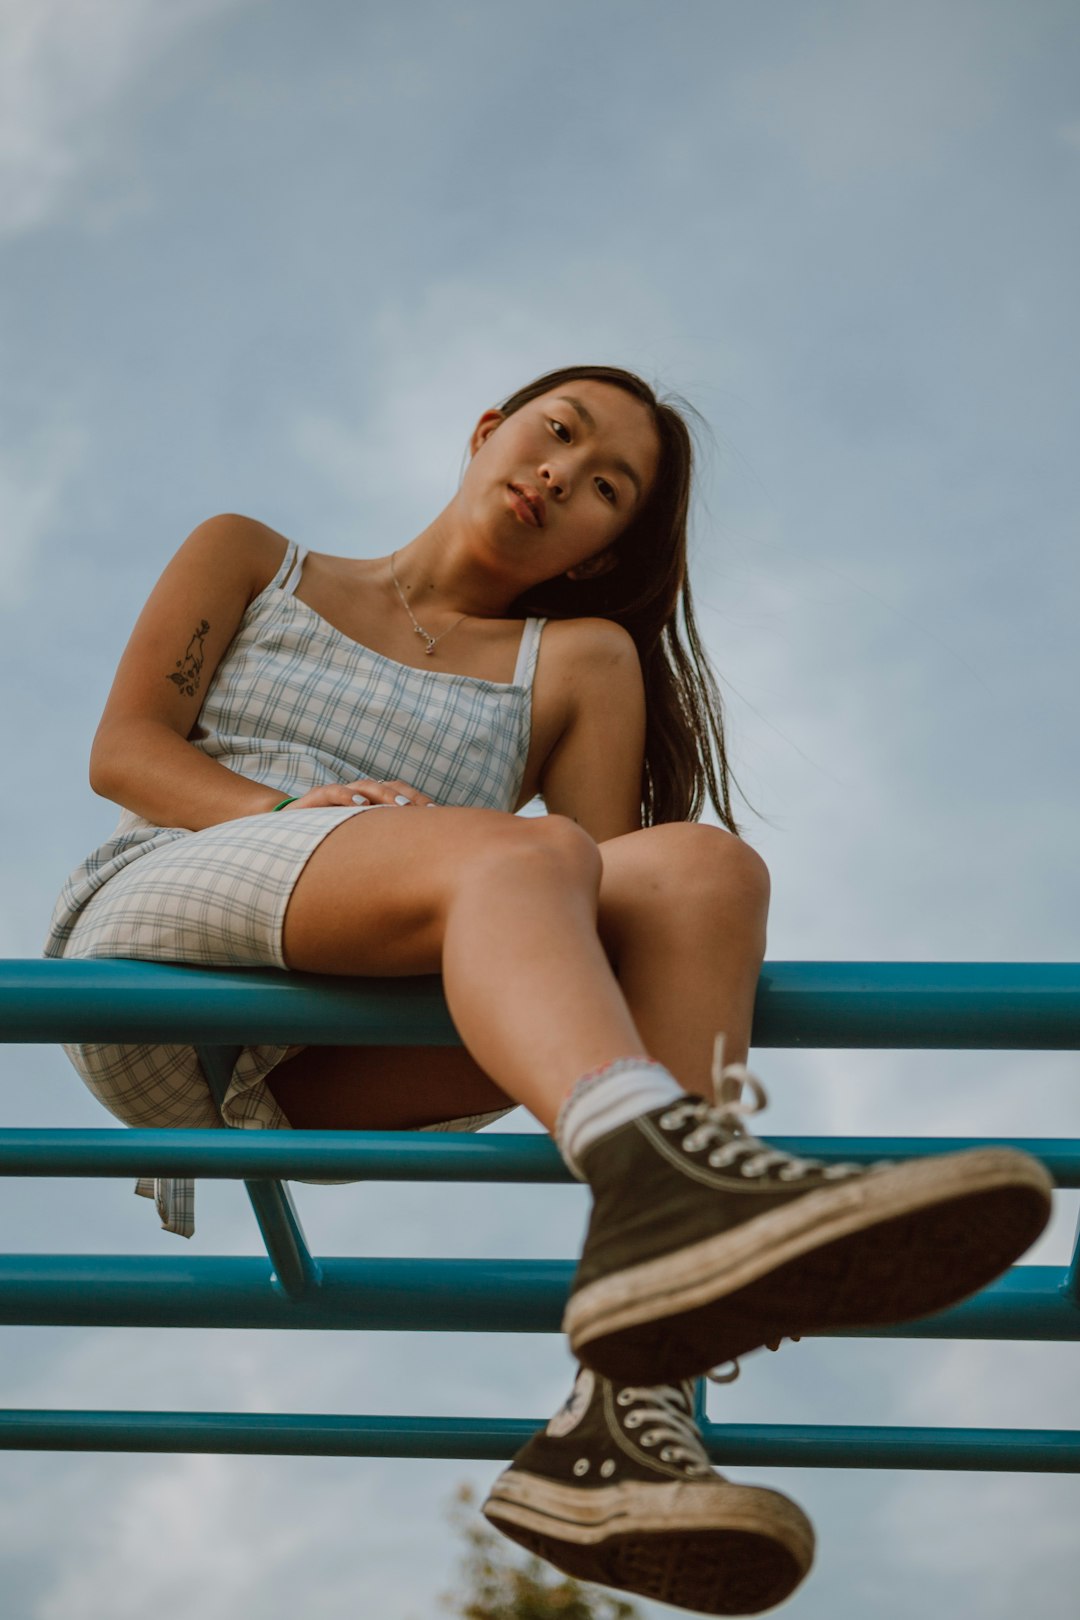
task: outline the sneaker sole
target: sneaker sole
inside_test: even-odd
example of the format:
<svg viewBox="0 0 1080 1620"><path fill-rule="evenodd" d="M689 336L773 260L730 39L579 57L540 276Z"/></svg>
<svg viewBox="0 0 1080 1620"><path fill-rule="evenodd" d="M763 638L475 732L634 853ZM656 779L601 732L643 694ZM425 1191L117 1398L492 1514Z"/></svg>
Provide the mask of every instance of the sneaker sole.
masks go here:
<svg viewBox="0 0 1080 1620"><path fill-rule="evenodd" d="M889 1325L935 1313L978 1291L1022 1255L1044 1229L1050 1214L1053 1183L1039 1162L1013 1149L972 1149L961 1153L918 1160L814 1192L737 1227L591 1283L570 1296L562 1323L581 1362L616 1383L674 1381L698 1374L781 1338L818 1331Z"/></svg>
<svg viewBox="0 0 1080 1620"><path fill-rule="evenodd" d="M707 1615L756 1615L786 1599L803 1580L813 1561L814 1535L811 1523L792 1500L763 1488L734 1486L718 1480L711 1484L626 1484L582 1490L511 1468L498 1477L481 1511L493 1526L573 1578L606 1585Z"/></svg>

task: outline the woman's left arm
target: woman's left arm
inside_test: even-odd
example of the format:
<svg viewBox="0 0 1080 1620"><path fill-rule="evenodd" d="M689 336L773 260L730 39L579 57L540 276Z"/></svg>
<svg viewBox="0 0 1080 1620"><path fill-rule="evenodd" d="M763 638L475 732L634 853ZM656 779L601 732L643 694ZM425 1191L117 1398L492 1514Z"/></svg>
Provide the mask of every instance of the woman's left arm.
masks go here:
<svg viewBox="0 0 1080 1620"><path fill-rule="evenodd" d="M540 791L549 814L562 814L578 822L598 844L641 827L641 780L644 756L646 716L644 683L636 647L629 632L613 621L592 617L581 621L581 633L574 644L570 686L570 712L566 727L544 765L540 779Z"/></svg>

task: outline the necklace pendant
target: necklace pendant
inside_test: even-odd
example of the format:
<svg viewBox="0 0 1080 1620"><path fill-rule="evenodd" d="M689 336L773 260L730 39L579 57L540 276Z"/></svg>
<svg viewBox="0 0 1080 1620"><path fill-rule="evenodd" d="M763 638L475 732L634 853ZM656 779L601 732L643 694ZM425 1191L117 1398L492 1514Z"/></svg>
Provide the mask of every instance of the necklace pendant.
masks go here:
<svg viewBox="0 0 1080 1620"><path fill-rule="evenodd" d="M429 639L428 644L425 650L426 654L430 655L433 653L435 645L435 639Z"/></svg>

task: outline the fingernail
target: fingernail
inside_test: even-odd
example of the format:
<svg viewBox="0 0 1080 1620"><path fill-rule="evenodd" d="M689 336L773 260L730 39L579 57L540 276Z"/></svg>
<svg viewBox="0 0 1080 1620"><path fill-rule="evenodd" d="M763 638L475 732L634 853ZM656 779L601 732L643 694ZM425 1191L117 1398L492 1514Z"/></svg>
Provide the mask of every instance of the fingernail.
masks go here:
<svg viewBox="0 0 1080 1620"><path fill-rule="evenodd" d="M371 802L367 797L358 794L352 795L352 802L357 805L367 805Z"/></svg>
<svg viewBox="0 0 1080 1620"><path fill-rule="evenodd" d="M408 805L411 801L405 796L401 795L397 795L394 802L401 805Z"/></svg>
<svg viewBox="0 0 1080 1620"><path fill-rule="evenodd" d="M438 807L438 803L435 801L429 801L427 807Z"/></svg>

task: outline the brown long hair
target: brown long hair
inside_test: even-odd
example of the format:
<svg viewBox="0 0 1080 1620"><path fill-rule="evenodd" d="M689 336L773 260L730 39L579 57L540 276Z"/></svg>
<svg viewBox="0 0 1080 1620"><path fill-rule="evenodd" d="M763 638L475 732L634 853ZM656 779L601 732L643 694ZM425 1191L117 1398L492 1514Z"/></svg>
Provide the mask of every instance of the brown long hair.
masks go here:
<svg viewBox="0 0 1080 1620"><path fill-rule="evenodd" d="M660 440L660 460L654 484L646 503L615 542L616 564L602 575L573 581L564 574L523 591L508 610L512 616L605 617L623 625L633 637L643 671L647 720L641 789L642 826L701 819L706 790L722 823L733 833L740 833L731 809L731 785L737 785L726 758L721 697L697 631L687 567L687 525L694 456L693 442L683 416L634 373L603 366L575 366L548 372L514 393L498 407L505 417L556 386L577 379L595 379L621 388L649 406ZM680 600L689 652L680 639L677 613Z"/></svg>

